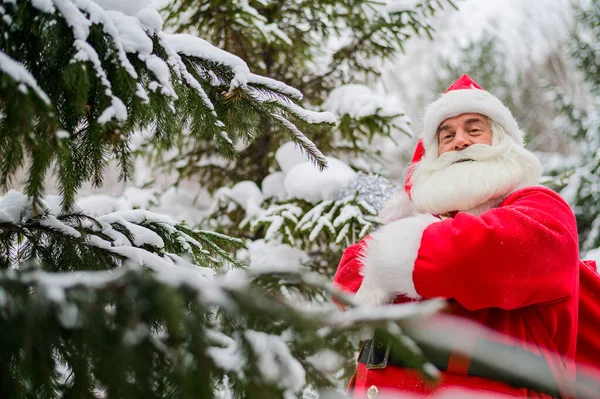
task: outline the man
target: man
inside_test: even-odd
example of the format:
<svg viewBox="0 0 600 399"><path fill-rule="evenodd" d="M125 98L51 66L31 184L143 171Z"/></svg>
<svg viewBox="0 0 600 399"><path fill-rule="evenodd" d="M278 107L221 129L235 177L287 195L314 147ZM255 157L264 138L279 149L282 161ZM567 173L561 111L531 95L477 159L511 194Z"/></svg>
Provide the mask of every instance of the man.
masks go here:
<svg viewBox="0 0 600 399"><path fill-rule="evenodd" d="M563 381L572 381L575 372L574 359L576 350L579 261L576 223L573 212L558 194L537 184L541 171L540 163L523 145L523 135L510 112L496 97L485 91L464 74L438 99L429 106L425 113L423 131L407 176L405 190L387 203L380 215L384 225L367 238L346 249L333 282L343 289L355 293L359 302L372 306L441 297L447 299L453 315L472 320L519 342L519 349L496 342L498 347L515 351L515 363L524 355L556 380L557 390L552 396L522 386L516 381L477 368L467 360L459 363L452 352L436 364L442 370L442 383L435 387L423 381L415 371L400 364L379 364L373 369L373 353L361 353L352 388L358 398L382 389L423 394L455 387L504 393L512 396L544 398L566 396ZM556 353L565 360L556 362Z"/></svg>

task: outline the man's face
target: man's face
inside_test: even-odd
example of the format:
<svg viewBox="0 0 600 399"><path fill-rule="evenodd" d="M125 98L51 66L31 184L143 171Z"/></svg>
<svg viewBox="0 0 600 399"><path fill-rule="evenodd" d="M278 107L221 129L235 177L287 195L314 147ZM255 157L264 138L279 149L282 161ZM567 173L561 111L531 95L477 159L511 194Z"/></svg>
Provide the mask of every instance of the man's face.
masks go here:
<svg viewBox="0 0 600 399"><path fill-rule="evenodd" d="M492 145L492 131L487 117L477 113L465 113L445 120L441 122L437 130L438 144L438 156L451 151L460 151L468 147L473 144L483 144Z"/></svg>

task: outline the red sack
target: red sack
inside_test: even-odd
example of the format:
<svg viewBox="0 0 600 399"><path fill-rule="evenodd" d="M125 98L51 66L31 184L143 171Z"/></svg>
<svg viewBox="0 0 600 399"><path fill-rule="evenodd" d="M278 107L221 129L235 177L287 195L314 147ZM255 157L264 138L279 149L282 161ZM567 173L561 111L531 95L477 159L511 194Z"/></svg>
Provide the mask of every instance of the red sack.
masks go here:
<svg viewBox="0 0 600 399"><path fill-rule="evenodd" d="M579 312L577 345L576 358L577 364L583 366L578 369L577 381L580 389L586 391L587 395L577 395L581 397L597 397L600 386L600 275L597 270L595 261L585 260L580 263L580 289Z"/></svg>

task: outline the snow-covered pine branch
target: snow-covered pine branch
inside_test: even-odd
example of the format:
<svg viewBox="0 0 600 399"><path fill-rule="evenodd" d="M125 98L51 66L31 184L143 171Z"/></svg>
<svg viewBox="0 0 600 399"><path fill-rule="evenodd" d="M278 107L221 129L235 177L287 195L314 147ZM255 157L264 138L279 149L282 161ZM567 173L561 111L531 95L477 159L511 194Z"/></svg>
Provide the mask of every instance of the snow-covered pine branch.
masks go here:
<svg viewBox="0 0 600 399"><path fill-rule="evenodd" d="M368 234L377 222L377 213L373 206L355 196L337 200L325 200L313 205L304 203L303 207L294 202L275 203L260 213L246 217L239 226L241 230L250 227L251 232L256 233L260 230L266 241L276 240L308 251L318 248L324 251L333 243L345 247L358 240Z"/></svg>
<svg viewBox="0 0 600 399"><path fill-rule="evenodd" d="M581 253L590 253L584 256L584 260L589 257L596 259L600 245L600 184L600 153L597 149L600 145L600 76L598 72L598 58L600 54L600 1L594 0L575 7L578 24L574 27L569 45L575 64L585 83L589 98L586 102L579 101L557 88L551 88L547 94L552 99L559 116L553 122L556 127L579 146L580 159L576 165L561 162L560 166L562 173L549 181L548 185L558 190L573 209L576 216Z"/></svg>
<svg viewBox="0 0 600 399"><path fill-rule="evenodd" d="M452 0L387 1L357 0L303 0L278 2L257 0L242 1L172 0L164 8L169 26L178 32L197 34L214 44L243 58L254 72L283 81L300 90L305 96L303 104L333 113L341 122L333 131L327 128L311 130L311 144L298 132L305 132L310 128L297 105L272 97L270 104L283 106L289 114L274 113L271 118L262 118L246 129L252 139L241 143L239 157L224 162L228 173L222 173L222 166L209 141L186 141L183 149L164 164L182 179L194 179L213 192L224 186L232 186L244 180L261 181L277 167L274 155L283 141L291 140L306 149L313 144L323 151L367 172L385 173L382 165L392 160L398 162L399 149L410 130L401 105L389 95L355 83L373 83L372 78L382 70L382 60L395 57L411 36L426 35L433 30L428 21L432 15L452 8ZM330 95L338 95L333 104L326 104ZM359 113L345 111L351 108Z"/></svg>
<svg viewBox="0 0 600 399"><path fill-rule="evenodd" d="M191 269L202 275L213 275L220 264L237 265L232 253L243 246L242 241L221 234L193 229L168 217L143 210L118 211L94 218L78 211L68 212L61 211L59 197L51 197L39 201L40 213L36 213L32 199L16 191L10 191L0 202L0 264L5 268L18 268L24 264L33 263L41 265L44 269L56 271L83 270L102 270L120 267L126 260L153 270L170 270L177 266Z"/></svg>
<svg viewBox="0 0 600 399"><path fill-rule="evenodd" d="M85 180L100 184L109 154L118 159L124 180L131 174L130 136L134 130L144 128L151 131L154 144L160 148L170 148L184 128L194 140L207 139L223 157L235 156L234 142L239 138L249 138L252 125L260 118L301 120L308 129L336 123L333 115L305 110L300 107L301 94L295 89L275 80L253 74L243 60L195 36L163 33L161 17L147 0L138 0L121 3L109 0L26 0L4 2L0 7L0 114L4 116L0 129L0 184L6 188L18 168L30 161L25 193L39 200L42 196L45 176L49 168L56 164L64 205L68 208L73 205L76 191ZM317 165L324 167L322 155L300 131L289 131L289 137L299 144Z"/></svg>
<svg viewBox="0 0 600 399"><path fill-rule="evenodd" d="M348 336L358 337L365 326L376 326L389 334L399 350L406 351L424 373L432 371L412 342L395 323L429 315L441 308L442 302L404 305L378 311L359 309L342 313L334 307L302 308L302 304L265 297L241 271L234 271L209 279L186 268L162 269L150 274L134 265L128 264L113 271L62 273L49 273L38 270L19 272L12 270L0 271L0 332L3 344L0 350L4 364L2 393L10 397L17 394L45 395L52 398L70 395L81 397L126 395L130 397L188 397L193 394L212 399L220 389L246 398L249 392L261 392L271 397L286 397L299 394L309 383L316 389L335 386L333 372L352 364L352 349L344 343ZM314 362L327 353L329 362ZM284 320L285 332L278 330ZM313 285L323 283L312 278ZM27 366L35 358L35 367ZM6 370L18 370L13 375Z"/></svg>

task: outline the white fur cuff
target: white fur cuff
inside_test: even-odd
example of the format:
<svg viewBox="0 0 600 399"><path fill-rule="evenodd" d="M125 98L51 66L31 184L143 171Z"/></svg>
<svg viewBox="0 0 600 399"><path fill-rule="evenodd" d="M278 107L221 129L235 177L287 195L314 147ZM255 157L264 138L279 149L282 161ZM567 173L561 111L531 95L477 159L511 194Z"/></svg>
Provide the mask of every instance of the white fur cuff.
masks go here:
<svg viewBox="0 0 600 399"><path fill-rule="evenodd" d="M431 224L441 220L429 214L418 214L418 215L398 220L384 226L372 234L364 247L361 262L363 266L360 274L365 277L356 295L357 302L368 305L376 306L391 302L396 296L401 295L414 299L421 298L415 288L412 277L415 263L421 243L423 232Z"/></svg>

